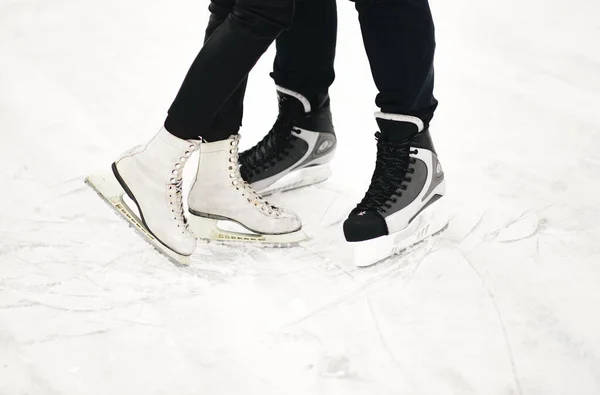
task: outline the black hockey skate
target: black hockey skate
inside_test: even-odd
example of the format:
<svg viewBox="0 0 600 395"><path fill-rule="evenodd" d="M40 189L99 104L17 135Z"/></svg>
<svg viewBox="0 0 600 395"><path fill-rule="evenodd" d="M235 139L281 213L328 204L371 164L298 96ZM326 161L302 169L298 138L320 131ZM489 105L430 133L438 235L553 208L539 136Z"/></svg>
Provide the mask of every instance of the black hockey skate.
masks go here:
<svg viewBox="0 0 600 395"><path fill-rule="evenodd" d="M333 157L337 143L330 110L328 97L321 98L318 103L311 103L307 98L296 92L277 86L277 91L279 102L279 115L273 127L269 132L260 142L250 149L240 154L241 174L244 180L251 184L254 189L263 195L295 189L325 181L331 174L329 163Z"/></svg>
<svg viewBox="0 0 600 395"><path fill-rule="evenodd" d="M352 259L357 266L368 266L398 253L444 229L448 222L443 212L437 213L440 203L436 203L445 193L444 174L433 145L429 131L418 118L402 115L378 113L376 119L381 131L376 133L378 151L376 166L369 188L363 199L351 213L343 226L345 236L352 249ZM435 207L428 207L435 203Z"/></svg>

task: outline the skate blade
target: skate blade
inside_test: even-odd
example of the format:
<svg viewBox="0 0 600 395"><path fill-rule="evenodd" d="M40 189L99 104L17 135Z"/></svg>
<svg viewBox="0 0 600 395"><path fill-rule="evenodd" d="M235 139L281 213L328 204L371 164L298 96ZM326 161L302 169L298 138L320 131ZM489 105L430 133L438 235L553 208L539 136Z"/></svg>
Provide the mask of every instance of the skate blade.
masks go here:
<svg viewBox="0 0 600 395"><path fill-rule="evenodd" d="M437 206L436 210L425 210L404 229L392 234L365 241L347 243L349 258L356 267L368 267L387 259L409 252L410 249L445 231L449 225L449 216Z"/></svg>
<svg viewBox="0 0 600 395"><path fill-rule="evenodd" d="M139 217L124 201L125 192L120 184L111 171L103 174L96 174L86 177L85 182L90 187L122 218L147 242L158 252L169 259L173 263L177 265L189 265L191 257L178 254L164 245L148 230Z"/></svg>
<svg viewBox="0 0 600 395"><path fill-rule="evenodd" d="M216 241L228 244L249 244L264 247L292 247L308 239L305 233L301 230L290 233L274 235L254 233L231 221L220 220L216 219L201 217L190 213L189 218L189 225L190 229L197 239L209 241Z"/></svg>
<svg viewBox="0 0 600 395"><path fill-rule="evenodd" d="M329 164L320 165L312 166L293 171L287 174L265 189L258 192L263 196L268 196L274 194L288 191L320 183L326 181L332 174Z"/></svg>

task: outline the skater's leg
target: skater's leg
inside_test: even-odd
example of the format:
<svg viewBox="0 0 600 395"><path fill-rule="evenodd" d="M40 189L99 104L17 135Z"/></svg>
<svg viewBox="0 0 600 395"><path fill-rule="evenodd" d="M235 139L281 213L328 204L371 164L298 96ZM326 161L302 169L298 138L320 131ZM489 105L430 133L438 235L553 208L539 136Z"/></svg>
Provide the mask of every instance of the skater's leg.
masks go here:
<svg viewBox="0 0 600 395"><path fill-rule="evenodd" d="M426 129L437 106L437 102L433 95L434 79L433 63L435 48L435 32L431 11L427 0L357 0L356 4L364 43L374 80L379 92L375 102L382 112L415 116L421 119Z"/></svg>
<svg viewBox="0 0 600 395"><path fill-rule="evenodd" d="M359 15L364 42L375 82L379 90L376 103L383 111L375 115L380 131L375 135L378 141L376 167L369 187L363 199L351 213L344 225L345 239L352 243L349 249L354 251L355 264L362 266L369 265L412 245L440 231L446 224L444 217L433 213L440 208L437 202L445 193L444 174L431 140L428 128L437 104L433 94L433 59L435 47L434 27L430 10L427 0L359 0L356 5Z"/></svg>
<svg viewBox="0 0 600 395"><path fill-rule="evenodd" d="M334 68L337 34L337 9L335 0L297 0L294 21L291 29L282 33L276 41L277 52L274 63L273 71L271 75L277 85L297 92L308 98L313 105L318 105L318 98L327 96L328 90L335 78Z"/></svg>
<svg viewBox="0 0 600 395"><path fill-rule="evenodd" d="M220 25L225 21L228 16L233 10L235 4L235 0L212 0L208 8L210 13L209 20L207 27L205 31L204 44L208 40Z"/></svg>
<svg viewBox="0 0 600 395"><path fill-rule="evenodd" d="M225 138L230 135L237 134L242 124L243 110L243 104L247 82L247 76L221 107L213 120L212 129L212 134ZM211 13L205 34L205 42L209 39L216 30L226 19L235 4L235 0L212 0L209 9Z"/></svg>
<svg viewBox="0 0 600 395"><path fill-rule="evenodd" d="M235 140L213 134L210 126L216 112L246 76L256 62L281 31L291 23L293 12L293 0L237 0L225 21L218 26L206 42L193 64L170 110L164 127L146 144L131 149L114 162L110 173L91 178L90 182L118 212L140 231L149 242L177 261L191 255L195 248L195 238L189 231L183 210L182 191L182 175L185 164L195 150L212 143L200 144L201 136L210 141L217 140L220 148L231 145L217 160L200 160L208 169L212 166L230 170L229 178L218 172L202 171L203 176L211 179L202 181L206 187L200 192L207 194L231 195L237 187L231 183L237 179ZM125 193L133 200L139 211L139 218L122 198ZM290 215L286 218L288 226L300 227L296 216ZM242 207L242 200L238 199L236 208L229 207L230 212L242 212L249 207ZM258 205L259 198L251 203ZM280 210L277 217L284 217ZM246 194L250 194L251 190L245 189Z"/></svg>
<svg viewBox="0 0 600 395"><path fill-rule="evenodd" d="M241 4L248 5L251 1L238 0L224 20L222 16L228 4L218 0L213 0L211 7L212 14L207 31L206 43L186 79L165 124L169 130L174 129L174 133L201 130L200 156L197 173L188 198L190 225L196 236L203 239L217 239L223 241L251 241L273 243L280 245L300 241L306 237L300 230L302 224L295 214L269 204L241 179L238 163L238 147L239 136L235 136L239 127L246 78L249 68L241 74L243 62L253 66L259 55L268 48L266 34L274 31L273 25L279 29L287 27L280 20L276 25L270 20L239 12L236 8ZM234 92L223 106L214 106L208 111L202 105L202 99L220 101L224 92L216 81L223 80L228 76L237 79L239 84ZM218 221L234 222L246 228L245 232L234 232L218 228ZM219 74L207 80L197 73L206 72L207 64L216 59L216 63L211 70ZM244 37L238 37L234 22L250 23L244 27ZM184 106L196 104L196 111L206 112L200 117ZM276 17L284 16L283 9L275 7L271 10ZM219 114L209 122L208 115L220 109ZM202 58L203 50L215 56L207 59ZM199 93L193 89L204 89L209 84L208 90ZM245 17L240 21L233 18L238 14ZM268 29L257 29L262 22ZM281 4L272 0L268 0L264 3ZM217 99L210 89L217 89ZM228 49L237 52L224 54ZM253 48L260 50L249 54ZM226 117L229 112L235 116Z"/></svg>
<svg viewBox="0 0 600 395"><path fill-rule="evenodd" d="M208 141L217 141L227 138L227 131L215 131L212 126L215 115L226 101L245 78L254 65L282 30L289 27L292 21L294 6L294 0L237 0L228 16L215 30L205 44L192 65L170 109L165 124L166 129L178 137L190 139L201 137Z"/></svg>
<svg viewBox="0 0 600 395"><path fill-rule="evenodd" d="M241 155L242 176L258 190L267 193L282 191L314 184L325 180L331 175L327 164L332 158L336 145L336 141L330 109L328 90L334 79L334 64L337 28L337 13L335 0L297 0L295 16L291 29L283 32L276 41L277 51L272 76L276 83L279 99L279 114L276 123L262 141Z"/></svg>
<svg viewBox="0 0 600 395"><path fill-rule="evenodd" d="M322 107L326 103L328 96L328 89L334 81L334 63L337 28L337 12L335 0L296 0L294 20L290 29L283 31L276 41L277 51L272 76L278 86L293 90L308 98L314 108ZM214 130L238 131L242 123L243 103L247 81L246 78L221 108L215 118L213 125ZM221 12L226 9L228 4L232 4L232 0L212 0L219 4L210 7L212 13L207 32L208 38L218 25L224 21Z"/></svg>

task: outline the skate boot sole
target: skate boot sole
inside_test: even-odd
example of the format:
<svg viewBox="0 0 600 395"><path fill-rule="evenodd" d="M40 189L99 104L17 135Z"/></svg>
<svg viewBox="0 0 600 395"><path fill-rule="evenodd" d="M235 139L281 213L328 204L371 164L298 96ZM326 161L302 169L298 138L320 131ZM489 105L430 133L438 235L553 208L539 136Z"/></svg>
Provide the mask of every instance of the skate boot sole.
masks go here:
<svg viewBox="0 0 600 395"><path fill-rule="evenodd" d="M406 253L413 247L429 239L442 233L449 227L449 218L444 208L443 201L439 201L419 214L405 229L388 235L369 240L358 242L350 242L346 243L348 258L352 263L358 267L367 267L396 256Z"/></svg>
<svg viewBox="0 0 600 395"><path fill-rule="evenodd" d="M197 239L213 241L238 243L242 242L264 247L288 247L296 245L308 239L305 233L301 229L294 232L279 234L265 234L257 232L232 219L220 216L196 212L190 209L189 223L190 229ZM228 223L235 226L227 226Z"/></svg>
<svg viewBox="0 0 600 395"><path fill-rule="evenodd" d="M268 196L277 193L281 193L321 183L326 181L332 174L329 164L325 164L323 165L315 165L292 171L284 176L268 187L263 190L258 191L264 196Z"/></svg>
<svg viewBox="0 0 600 395"><path fill-rule="evenodd" d="M144 220L142 212L134 196L119 178L120 178L113 163L112 173L98 174L94 174L86 177L85 183L93 189L102 199L106 203L122 218L147 242L157 251L162 255L166 257L173 263L177 265L190 265L189 256L179 254L172 250L153 234L146 225ZM135 203L141 215L141 218L126 204L123 198L126 193Z"/></svg>

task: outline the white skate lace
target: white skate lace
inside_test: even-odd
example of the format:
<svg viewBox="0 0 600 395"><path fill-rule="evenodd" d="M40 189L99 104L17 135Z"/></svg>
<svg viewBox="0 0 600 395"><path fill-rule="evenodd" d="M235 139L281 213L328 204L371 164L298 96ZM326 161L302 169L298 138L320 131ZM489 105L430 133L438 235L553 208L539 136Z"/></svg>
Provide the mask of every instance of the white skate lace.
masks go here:
<svg viewBox="0 0 600 395"><path fill-rule="evenodd" d="M281 209L271 204L256 192L241 176L239 167L238 158L239 142L240 136L236 135L230 144L231 148L229 151L229 176L232 180L232 185L243 194L241 195L246 198L247 203L252 204L266 213L271 216L281 216Z"/></svg>
<svg viewBox="0 0 600 395"><path fill-rule="evenodd" d="M178 222L177 226L188 230L188 224L184 212L182 193L182 174L185 164L197 148L197 145L191 143L183 154L175 164L171 173L171 176L168 183L169 187L169 191L168 198L171 211L174 220Z"/></svg>

